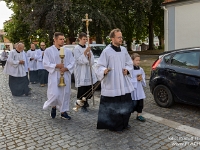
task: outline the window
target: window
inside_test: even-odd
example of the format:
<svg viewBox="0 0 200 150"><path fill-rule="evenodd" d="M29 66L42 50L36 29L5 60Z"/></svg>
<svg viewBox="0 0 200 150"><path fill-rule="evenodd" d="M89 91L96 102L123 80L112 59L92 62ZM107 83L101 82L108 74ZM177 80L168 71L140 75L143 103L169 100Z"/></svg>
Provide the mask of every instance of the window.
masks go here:
<svg viewBox="0 0 200 150"><path fill-rule="evenodd" d="M180 53L175 54L171 60L171 64L182 67L191 68L195 68L196 70L199 66L199 60L200 52L194 51L190 52Z"/></svg>
<svg viewBox="0 0 200 150"><path fill-rule="evenodd" d="M164 57L164 59L166 63L171 63L169 61L171 57L171 55L168 55Z"/></svg>

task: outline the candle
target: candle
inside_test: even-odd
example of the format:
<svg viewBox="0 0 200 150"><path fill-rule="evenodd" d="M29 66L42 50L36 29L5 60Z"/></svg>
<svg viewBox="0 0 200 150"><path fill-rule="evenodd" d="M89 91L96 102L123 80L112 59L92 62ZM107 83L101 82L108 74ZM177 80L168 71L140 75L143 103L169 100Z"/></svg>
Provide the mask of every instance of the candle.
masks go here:
<svg viewBox="0 0 200 150"><path fill-rule="evenodd" d="M62 46L60 49L60 55L64 55L64 48Z"/></svg>

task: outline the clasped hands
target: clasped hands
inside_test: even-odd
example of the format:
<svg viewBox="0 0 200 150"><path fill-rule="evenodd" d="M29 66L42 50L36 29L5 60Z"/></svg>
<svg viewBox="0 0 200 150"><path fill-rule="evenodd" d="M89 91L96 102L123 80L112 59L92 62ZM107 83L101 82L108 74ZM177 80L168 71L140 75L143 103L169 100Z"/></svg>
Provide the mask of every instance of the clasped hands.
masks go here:
<svg viewBox="0 0 200 150"><path fill-rule="evenodd" d="M24 60L20 60L19 63L20 64L24 64L26 62Z"/></svg>
<svg viewBox="0 0 200 150"><path fill-rule="evenodd" d="M142 81L142 74L138 74L140 75L137 75L137 79L138 81Z"/></svg>
<svg viewBox="0 0 200 150"><path fill-rule="evenodd" d="M65 68L64 65L65 64L56 64L56 68L59 68L61 70L59 71L63 73L69 70L67 69L69 68Z"/></svg>
<svg viewBox="0 0 200 150"><path fill-rule="evenodd" d="M87 47L85 51L84 50L84 55L90 58L91 56L91 52L90 54L91 47Z"/></svg>
<svg viewBox="0 0 200 150"><path fill-rule="evenodd" d="M108 73L111 69L110 68L106 68L104 71L105 76L107 73L108 75ZM128 74L128 70L127 69L123 69L123 74L126 75Z"/></svg>

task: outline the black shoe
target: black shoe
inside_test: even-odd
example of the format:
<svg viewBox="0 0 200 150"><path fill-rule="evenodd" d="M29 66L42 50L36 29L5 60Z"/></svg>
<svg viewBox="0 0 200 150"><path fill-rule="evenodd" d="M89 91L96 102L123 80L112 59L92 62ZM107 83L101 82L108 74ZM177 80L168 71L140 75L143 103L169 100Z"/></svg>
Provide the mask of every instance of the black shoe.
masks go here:
<svg viewBox="0 0 200 150"><path fill-rule="evenodd" d="M128 126L123 129L127 130L130 130L131 126L129 124Z"/></svg>
<svg viewBox="0 0 200 150"><path fill-rule="evenodd" d="M26 95L25 93L25 96L30 96L31 94L30 88L29 91Z"/></svg>
<svg viewBox="0 0 200 150"><path fill-rule="evenodd" d="M85 107L81 107L82 112L89 112L87 108Z"/></svg>
<svg viewBox="0 0 200 150"><path fill-rule="evenodd" d="M72 118L66 113L68 112L63 112L65 113L61 114L61 118L70 120Z"/></svg>
<svg viewBox="0 0 200 150"><path fill-rule="evenodd" d="M50 116L54 119L56 116L56 108L52 108Z"/></svg>
<svg viewBox="0 0 200 150"><path fill-rule="evenodd" d="M84 107L89 107L89 105L87 101L86 104L85 103Z"/></svg>

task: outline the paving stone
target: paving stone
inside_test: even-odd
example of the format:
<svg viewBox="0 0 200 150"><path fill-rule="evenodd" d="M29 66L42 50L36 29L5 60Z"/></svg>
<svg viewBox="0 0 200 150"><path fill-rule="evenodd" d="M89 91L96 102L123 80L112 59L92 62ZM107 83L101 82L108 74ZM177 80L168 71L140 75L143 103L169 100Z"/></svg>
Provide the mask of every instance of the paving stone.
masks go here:
<svg viewBox="0 0 200 150"><path fill-rule="evenodd" d="M30 84L33 94L29 97L13 97L10 92L8 85L8 76L4 75L0 72L0 83L0 94L0 149L26 149L30 150L32 149L43 150L47 149L52 150L94 150L105 150L109 149L122 150L122 149L127 150L160 149L174 149L181 148L171 144L175 141L171 141L168 137L192 137L192 135L169 127L158 123L148 119L147 121L143 123L135 120L136 114L132 114L129 122L132 127L129 131L119 134L114 133L107 130L97 130L96 127L97 116L98 114L99 98L95 99L95 106L93 107L90 100L90 112L86 114L79 111L75 113L72 109L76 98L76 91L72 90L71 97L69 114L72 116L72 120L64 120L60 118L60 112L58 111L55 119L51 119L49 115L51 108L47 110L43 110L42 106L46 100L46 87L42 88L37 84ZM168 117L169 115L175 116L172 112L181 117L185 112L178 112L172 108L170 109L160 109L155 103L151 94L145 90L148 99L145 100L145 106L144 110L158 116L162 116L163 114ZM189 116L190 110L186 110L188 114L181 119L186 118L185 121L187 121L187 116ZM194 115L197 117L198 111L195 109ZM184 149L190 147L185 145ZM193 147L191 148L197 149L197 147ZM199 126L200 123L196 122ZM96 95L98 97L98 91ZM178 108L179 110L183 108Z"/></svg>

